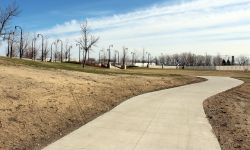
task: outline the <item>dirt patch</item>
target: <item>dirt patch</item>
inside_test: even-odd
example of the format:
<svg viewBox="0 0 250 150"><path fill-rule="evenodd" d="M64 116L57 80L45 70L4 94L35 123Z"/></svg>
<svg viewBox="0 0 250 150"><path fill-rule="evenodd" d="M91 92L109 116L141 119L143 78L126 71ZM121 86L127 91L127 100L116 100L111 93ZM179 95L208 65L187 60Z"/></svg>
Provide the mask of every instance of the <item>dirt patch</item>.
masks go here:
<svg viewBox="0 0 250 150"><path fill-rule="evenodd" d="M41 70L32 68L28 68L20 66L0 66L0 149L39 149L48 144L81 126L103 113L108 111L130 97L151 91L202 81L202 79L189 76L146 77L145 76L115 75L102 75L65 71Z"/></svg>
<svg viewBox="0 0 250 150"><path fill-rule="evenodd" d="M219 94L208 99L204 103L204 109L209 121L213 128L214 132L217 137L222 149L223 150L250 150L250 79L242 79L246 82L243 85Z"/></svg>

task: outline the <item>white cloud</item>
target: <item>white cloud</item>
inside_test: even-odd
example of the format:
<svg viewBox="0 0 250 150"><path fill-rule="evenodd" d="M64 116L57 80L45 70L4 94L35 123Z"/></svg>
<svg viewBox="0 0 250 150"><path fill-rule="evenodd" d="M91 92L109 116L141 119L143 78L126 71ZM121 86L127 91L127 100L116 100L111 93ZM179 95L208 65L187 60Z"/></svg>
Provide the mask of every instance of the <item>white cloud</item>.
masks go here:
<svg viewBox="0 0 250 150"><path fill-rule="evenodd" d="M171 6L166 4L156 5L152 7L124 14L117 14L112 16L101 18L89 18L88 20L91 27L96 35L100 36L99 48L103 47L107 47L109 43L114 44L116 48L121 49L123 45L132 49L140 49L145 48L151 50L153 54L157 55L164 51L172 53L176 52L191 51L203 54L206 52L213 54L217 54L217 53L234 55L245 54L250 55L250 42L246 41L248 37L250 41L250 0L197 0L176 4ZM57 25L50 29L39 31L52 37L53 38L65 38L72 39L72 41L77 38L80 32L79 29L80 20L72 20L61 25Z"/></svg>

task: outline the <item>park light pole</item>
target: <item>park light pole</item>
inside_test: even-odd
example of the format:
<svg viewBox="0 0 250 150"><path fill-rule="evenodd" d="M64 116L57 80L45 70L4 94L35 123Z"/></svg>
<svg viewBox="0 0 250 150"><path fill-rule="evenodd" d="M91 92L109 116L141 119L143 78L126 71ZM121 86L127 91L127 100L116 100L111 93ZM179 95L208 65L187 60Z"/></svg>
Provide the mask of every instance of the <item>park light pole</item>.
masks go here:
<svg viewBox="0 0 250 150"><path fill-rule="evenodd" d="M33 38L32 41L32 60L35 60L35 48L36 38Z"/></svg>
<svg viewBox="0 0 250 150"><path fill-rule="evenodd" d="M61 42L61 64L63 61L62 54L63 48L63 44L62 40L58 39L57 42L57 43Z"/></svg>
<svg viewBox="0 0 250 150"><path fill-rule="evenodd" d="M21 31L21 36L20 41L20 45L19 49L20 59L22 59L23 52L22 48L23 50L23 34L22 36L23 32L23 31L21 27L19 26L15 26L15 31L18 27Z"/></svg>
<svg viewBox="0 0 250 150"><path fill-rule="evenodd" d="M51 45L51 61L52 63L53 55L53 45L57 46L56 45L56 42L53 42Z"/></svg>
<svg viewBox="0 0 250 150"><path fill-rule="evenodd" d="M37 38L41 37L42 39L42 54L41 61L43 61L44 55L43 44L44 46L44 36L41 34L37 34Z"/></svg>
<svg viewBox="0 0 250 150"><path fill-rule="evenodd" d="M111 47L113 47L112 43L110 46L109 44L109 49L108 50L109 54L108 67L110 67L110 63L111 55Z"/></svg>

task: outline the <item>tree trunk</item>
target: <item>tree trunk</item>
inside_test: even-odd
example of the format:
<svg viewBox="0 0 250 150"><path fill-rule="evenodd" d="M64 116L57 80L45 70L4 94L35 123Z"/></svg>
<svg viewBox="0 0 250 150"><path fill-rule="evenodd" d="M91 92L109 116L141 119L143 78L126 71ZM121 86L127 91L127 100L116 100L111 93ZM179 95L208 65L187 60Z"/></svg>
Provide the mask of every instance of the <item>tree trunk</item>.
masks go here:
<svg viewBox="0 0 250 150"><path fill-rule="evenodd" d="M10 52L10 58L12 58L13 52L13 43L11 43Z"/></svg>
<svg viewBox="0 0 250 150"><path fill-rule="evenodd" d="M87 56L87 52L86 49L84 55L83 67L84 69L86 62Z"/></svg>

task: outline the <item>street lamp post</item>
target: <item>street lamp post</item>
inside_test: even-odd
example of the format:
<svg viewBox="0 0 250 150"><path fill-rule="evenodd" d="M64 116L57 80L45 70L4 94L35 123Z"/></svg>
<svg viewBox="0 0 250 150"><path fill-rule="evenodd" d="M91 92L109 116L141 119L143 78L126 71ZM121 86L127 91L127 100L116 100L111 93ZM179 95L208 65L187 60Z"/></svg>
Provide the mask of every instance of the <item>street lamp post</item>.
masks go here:
<svg viewBox="0 0 250 150"><path fill-rule="evenodd" d="M22 28L19 26L15 26L15 29L19 28L21 31L20 45L19 49L20 59L22 59L23 53L23 34L22 36L23 33Z"/></svg>
<svg viewBox="0 0 250 150"><path fill-rule="evenodd" d="M44 46L44 36L41 34L37 34L38 39L40 37L42 37L42 54L41 61L43 61L44 55L43 44Z"/></svg>
<svg viewBox="0 0 250 150"><path fill-rule="evenodd" d="M32 60L35 60L35 48L36 38L33 38L32 43Z"/></svg>
<svg viewBox="0 0 250 150"><path fill-rule="evenodd" d="M113 47L113 45L109 45L109 50L108 48L109 54L108 67L110 67L110 63L111 53L111 47Z"/></svg>
<svg viewBox="0 0 250 150"><path fill-rule="evenodd" d="M61 42L61 64L63 61L62 54L63 48L63 44L62 40L58 39L57 42L57 43Z"/></svg>

